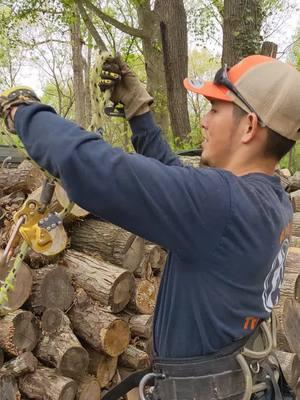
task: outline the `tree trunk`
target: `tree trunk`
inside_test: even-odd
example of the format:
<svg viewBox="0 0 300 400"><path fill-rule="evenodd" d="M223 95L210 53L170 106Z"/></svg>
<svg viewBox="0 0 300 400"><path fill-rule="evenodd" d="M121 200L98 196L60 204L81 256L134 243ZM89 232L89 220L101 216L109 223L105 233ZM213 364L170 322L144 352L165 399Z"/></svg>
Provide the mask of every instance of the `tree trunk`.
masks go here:
<svg viewBox="0 0 300 400"><path fill-rule="evenodd" d="M87 342L96 350L104 353L113 357L117 356L125 350L129 342L130 333L128 324L110 313L104 312L96 302L89 301L82 304L74 304L68 315L69 316L76 334Z"/></svg>
<svg viewBox="0 0 300 400"><path fill-rule="evenodd" d="M94 299L99 301L103 305L109 307L112 312L119 312L126 306L130 299L134 283L132 275L127 271L123 269L99 259L94 258L74 250L67 250L64 256L63 261L66 266L66 270L69 274L75 286L82 288Z"/></svg>
<svg viewBox="0 0 300 400"><path fill-rule="evenodd" d="M224 11L223 34L223 44L222 65L226 64L229 68L245 57L252 54L259 54L261 46L261 38L260 33L262 21L262 10L259 0L247 0L243 1L237 0L224 0Z"/></svg>
<svg viewBox="0 0 300 400"><path fill-rule="evenodd" d="M267 41L264 41L262 45L260 54L263 55L265 55L271 57L276 58L277 56L278 45L275 43Z"/></svg>
<svg viewBox="0 0 300 400"><path fill-rule="evenodd" d="M300 274L300 249L295 247L290 247L286 258L285 267L285 273L289 273Z"/></svg>
<svg viewBox="0 0 300 400"><path fill-rule="evenodd" d="M38 320L34 317L32 313L28 311L17 310L1 318L0 341L0 347L9 354L13 356L16 356L26 351L32 351L35 347L40 337L41 333Z"/></svg>
<svg viewBox="0 0 300 400"><path fill-rule="evenodd" d="M86 127L85 100L84 73L84 66L82 54L82 44L80 24L80 17L78 12L76 8L74 7L73 21L70 25L71 44L72 50L73 81L73 85L75 104L75 120L80 126Z"/></svg>
<svg viewBox="0 0 300 400"><path fill-rule="evenodd" d="M170 115L172 131L175 139L180 143L184 141L191 130L189 120L187 101L187 92L183 85L183 80L187 77L188 71L188 55L187 32L187 20L184 5L182 0L156 0L155 9L158 13L160 17L161 38L162 42L163 55L168 97L168 107Z"/></svg>
<svg viewBox="0 0 300 400"><path fill-rule="evenodd" d="M72 330L68 319L60 309L47 309L43 316L43 326L47 327L51 325L51 333L44 331L44 335L35 350L36 356L47 365L56 367L56 370L62 375L76 379L84 376L87 372L88 364L89 360L87 351L83 348ZM58 320L61 321L60 327L56 329L56 333L53 333L53 325L50 323L54 320Z"/></svg>
<svg viewBox="0 0 300 400"><path fill-rule="evenodd" d="M32 399L43 400L45 399L50 400L74 400L76 393L77 389L77 385L72 379L58 375L54 370L49 368L43 367L39 367L34 373L23 375L19 380L19 386L21 391L27 396Z"/></svg>

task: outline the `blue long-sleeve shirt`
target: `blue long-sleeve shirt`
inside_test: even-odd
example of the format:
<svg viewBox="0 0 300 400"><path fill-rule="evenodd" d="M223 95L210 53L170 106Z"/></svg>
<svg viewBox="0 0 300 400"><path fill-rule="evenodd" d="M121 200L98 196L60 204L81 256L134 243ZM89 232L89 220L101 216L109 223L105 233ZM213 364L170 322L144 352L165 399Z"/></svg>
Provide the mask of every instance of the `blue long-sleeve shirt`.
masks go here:
<svg viewBox="0 0 300 400"><path fill-rule="evenodd" d="M79 205L94 214L166 248L169 252L157 300L154 321L154 350L157 356L170 358L197 356L210 353L251 332L259 319L267 318L274 304L278 301L279 289L283 276L283 266L288 246L289 226L292 216L292 209L277 177L254 173L238 177L225 170L210 168L203 169L184 167L167 145L149 113L133 118L130 123L133 134L132 141L137 152L142 154L127 154L118 148L114 148L97 136L60 117L48 106L36 104L19 108L15 116L15 127L30 156L41 166L60 179L70 198Z"/></svg>

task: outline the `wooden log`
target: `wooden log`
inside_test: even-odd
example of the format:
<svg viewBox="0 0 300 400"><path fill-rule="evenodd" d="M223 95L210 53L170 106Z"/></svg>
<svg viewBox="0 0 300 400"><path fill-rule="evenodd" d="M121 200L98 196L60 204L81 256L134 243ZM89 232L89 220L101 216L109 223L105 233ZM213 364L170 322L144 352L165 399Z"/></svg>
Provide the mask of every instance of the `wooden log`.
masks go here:
<svg viewBox="0 0 300 400"><path fill-rule="evenodd" d="M78 389L76 397L77 400L100 400L101 391L99 383L95 377L90 376L86 376L80 380Z"/></svg>
<svg viewBox="0 0 300 400"><path fill-rule="evenodd" d="M278 349L284 351L295 353L299 356L300 354L300 343L298 338L300 330L300 304L293 300L287 299L281 304L280 304L274 308L277 321L277 335Z"/></svg>
<svg viewBox="0 0 300 400"><path fill-rule="evenodd" d="M100 305L93 301L90 301L82 304L74 304L68 314L72 323L75 333L91 345L94 349L107 354L113 357L117 356L123 352L129 343L130 333L129 327L126 322L107 312L103 311Z"/></svg>
<svg viewBox="0 0 300 400"><path fill-rule="evenodd" d="M300 189L300 171L297 171L293 176L289 178L289 190L292 192Z"/></svg>
<svg viewBox="0 0 300 400"><path fill-rule="evenodd" d="M13 375L14 377L18 377L22 375L27 373L34 372L36 369L38 365L38 361L31 352L24 352L17 357L12 359L8 361L2 366L1 373L4 372Z"/></svg>
<svg viewBox="0 0 300 400"><path fill-rule="evenodd" d="M36 347L35 352L37 358L49 366L56 367L56 370L61 374L68 377L77 379L87 374L89 359L87 351L83 348L71 329L70 322L61 310L52 308L45 311L43 315L43 327L49 328L50 327L51 333L44 331L44 335ZM54 331L52 330L56 320L60 322Z"/></svg>
<svg viewBox="0 0 300 400"><path fill-rule="evenodd" d="M290 247L288 251L287 257L285 263L285 273L289 273L300 274L300 248L292 247Z"/></svg>
<svg viewBox="0 0 300 400"><path fill-rule="evenodd" d="M133 272L137 269L143 257L144 245L144 240L141 238L110 223L93 219L87 219L81 223L73 226L71 237L71 246L75 249L94 255L100 254L103 259L130 271Z"/></svg>
<svg viewBox="0 0 300 400"><path fill-rule="evenodd" d="M36 269L52 264L57 264L58 261L61 255L57 254L52 256L46 256L42 254L38 253L31 249L30 248L25 257L25 262L29 264L31 269Z"/></svg>
<svg viewBox="0 0 300 400"><path fill-rule="evenodd" d="M131 294L133 291L134 282L132 274L121 268L99 259L87 255L74 250L68 250L65 254L63 260L64 265L75 286L83 288L91 297L98 301L103 305L109 307L112 312L119 312L128 304Z"/></svg>
<svg viewBox="0 0 300 400"><path fill-rule="evenodd" d="M280 291L280 296L284 297L285 298L294 299L299 302L300 300L300 275L296 273L289 273L285 272L284 277L284 278Z"/></svg>
<svg viewBox="0 0 300 400"><path fill-rule="evenodd" d="M19 391L16 379L14 376L9 374L0 372L0 399L7 400L18 400L22 397Z"/></svg>
<svg viewBox="0 0 300 400"><path fill-rule="evenodd" d="M38 367L34 373L27 374L20 377L19 381L19 385L20 389L27 397L31 399L50 400L74 400L76 393L77 389L77 385L74 380L70 379L70 378L58 375L54 370L49 368L43 367Z"/></svg>
<svg viewBox="0 0 300 400"><path fill-rule="evenodd" d="M40 169L35 166L29 161L25 160L16 168L10 169L2 168L0 172L0 189L4 194L8 194L13 192L20 191L25 193L29 193L34 190L42 184L44 179L44 175Z"/></svg>
<svg viewBox="0 0 300 400"><path fill-rule="evenodd" d="M279 362L281 368L283 372L285 378L290 387L293 388L296 386L300 375L300 362L299 358L296 354L285 352L280 351L276 351L276 356Z"/></svg>
<svg viewBox="0 0 300 400"><path fill-rule="evenodd" d="M6 309L5 313L14 311L22 307L29 297L31 293L32 287L32 274L30 269L26 263L22 262L19 270L16 275L16 279L14 283L14 288L8 292L8 301L4 305ZM9 262L7 266L0 268L0 280L4 281L12 267L15 259L13 257ZM0 248L0 257L2 257L4 251Z"/></svg>
<svg viewBox="0 0 300 400"><path fill-rule="evenodd" d="M297 190L297 191L290 193L290 196L293 208L294 213L296 212L300 212L300 190Z"/></svg>
<svg viewBox="0 0 300 400"><path fill-rule="evenodd" d="M2 349L0 347L0 370L1 368L4 363L4 353Z"/></svg>
<svg viewBox="0 0 300 400"><path fill-rule="evenodd" d="M109 383L113 378L116 372L117 367L118 357L112 357L94 350L91 346L86 347L89 355L89 373L95 375L99 384L101 388L107 387Z"/></svg>
<svg viewBox="0 0 300 400"><path fill-rule="evenodd" d="M156 300L157 292L157 286L156 281L152 280L142 279L136 279L135 282L136 282L134 292L128 306L130 309L137 313L144 314L152 314L154 310Z"/></svg>
<svg viewBox="0 0 300 400"><path fill-rule="evenodd" d="M0 347L9 354L13 356L16 356L23 352L28 351L32 351L36 345L40 337L41 333L38 320L34 316L30 311L17 310L9 314L8 314L0 319L1 328L0 331Z"/></svg>
<svg viewBox="0 0 300 400"><path fill-rule="evenodd" d="M136 370L138 369L142 369L146 368L150 366L150 360L149 355L145 352L132 345L129 345L124 352L120 355L119 360L120 367L121 366L129 368L132 368Z"/></svg>
<svg viewBox="0 0 300 400"><path fill-rule="evenodd" d="M64 267L60 265L52 265L35 270L32 270L33 279L32 294L29 299L28 304L29 308L36 314L40 314L47 308L55 307L64 311L68 309L74 300L74 290L69 277Z"/></svg>
<svg viewBox="0 0 300 400"><path fill-rule="evenodd" d="M133 337L138 336L140 337L149 339L151 337L152 333L152 328L153 316L151 315L133 315L133 316L129 318L129 322L131 334Z"/></svg>
<svg viewBox="0 0 300 400"><path fill-rule="evenodd" d="M300 237L300 212L295 212L293 216L292 229L292 235L298 237Z"/></svg>
<svg viewBox="0 0 300 400"><path fill-rule="evenodd" d="M161 270L164 266L166 259L166 253L160 246L153 244L146 244L144 248L144 255L142 260L138 268L134 271L134 275L141 278L149 279L152 277L153 271L157 271Z"/></svg>
<svg viewBox="0 0 300 400"><path fill-rule="evenodd" d="M187 166L197 168L199 168L200 167L201 159L199 156L181 156L179 157L185 166Z"/></svg>
<svg viewBox="0 0 300 400"><path fill-rule="evenodd" d="M137 336L131 339L130 344L143 351L150 355L151 354L153 353L153 344L152 337L151 337L148 339L141 338Z"/></svg>
<svg viewBox="0 0 300 400"><path fill-rule="evenodd" d="M291 236L290 245L291 247L296 248L300 248L300 238L295 236Z"/></svg>
<svg viewBox="0 0 300 400"><path fill-rule="evenodd" d="M131 369L123 367L119 367L118 370L122 380L124 380L125 379L135 371ZM127 400L135 400L139 399L139 397L138 388L134 388L127 393Z"/></svg>

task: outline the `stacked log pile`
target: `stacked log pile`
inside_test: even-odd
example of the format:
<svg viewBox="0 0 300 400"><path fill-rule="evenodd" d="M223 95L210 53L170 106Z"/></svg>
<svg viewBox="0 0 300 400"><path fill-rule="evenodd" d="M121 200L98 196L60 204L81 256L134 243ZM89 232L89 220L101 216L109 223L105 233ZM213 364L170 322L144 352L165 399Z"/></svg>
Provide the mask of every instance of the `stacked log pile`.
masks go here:
<svg viewBox="0 0 300 400"><path fill-rule="evenodd" d="M109 389L134 370L150 366L152 318L159 282L167 254L163 249L111 224L84 214L80 210L67 219L66 226L70 240L68 248L59 256L45 257L30 250L18 274L14 291L10 292L8 305L9 311L0 317L0 399L97 400ZM282 287L280 301L276 308L278 343L277 355L287 381L300 397L300 347L298 337L300 330L300 247L300 217L300 193L299 188L285 173L279 172L283 184L291 193L295 214L292 244L287 257L285 279ZM0 236L1 247L5 246L11 230L13 213L18 209L28 195L36 198L42 179L40 172L24 161L16 170L8 171L4 168L0 172L0 210L2 214ZM60 189L55 194L51 209L59 210L65 206ZM0 280L4 279L12 263L7 268L0 267Z"/></svg>
<svg viewBox="0 0 300 400"><path fill-rule="evenodd" d="M158 287L159 278L166 259L166 252L160 247L106 222L87 216L80 210L67 219L65 226L70 240L68 248L58 256L46 257L30 250L18 273L14 290L10 292L6 312L0 316L0 399L12 400L21 399L74 400L97 400L109 389L132 371L150 366L152 318ZM42 174L25 161L17 169L0 171L0 204L2 212L0 240L2 249L7 242L13 224L12 215L20 207L27 196L38 198L42 181ZM65 206L60 189L56 189L51 210L60 210ZM0 267L0 280L4 280L13 263L12 259L8 266Z"/></svg>

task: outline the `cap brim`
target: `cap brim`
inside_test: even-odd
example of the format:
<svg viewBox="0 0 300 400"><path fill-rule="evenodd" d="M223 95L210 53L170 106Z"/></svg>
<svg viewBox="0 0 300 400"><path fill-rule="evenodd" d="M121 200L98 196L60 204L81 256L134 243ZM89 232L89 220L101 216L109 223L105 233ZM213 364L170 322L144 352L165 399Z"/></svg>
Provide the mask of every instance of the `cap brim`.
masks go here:
<svg viewBox="0 0 300 400"><path fill-rule="evenodd" d="M200 94L210 100L220 100L224 101L233 102L233 98L231 97L228 89L224 86L215 85L214 83L209 81L205 81L201 79L194 79L186 78L183 82L185 88L189 91Z"/></svg>

